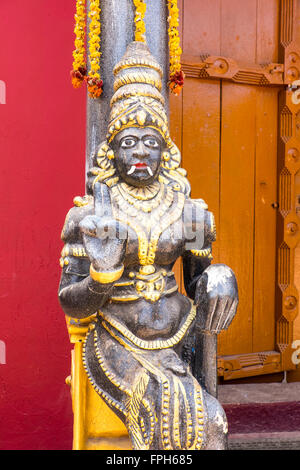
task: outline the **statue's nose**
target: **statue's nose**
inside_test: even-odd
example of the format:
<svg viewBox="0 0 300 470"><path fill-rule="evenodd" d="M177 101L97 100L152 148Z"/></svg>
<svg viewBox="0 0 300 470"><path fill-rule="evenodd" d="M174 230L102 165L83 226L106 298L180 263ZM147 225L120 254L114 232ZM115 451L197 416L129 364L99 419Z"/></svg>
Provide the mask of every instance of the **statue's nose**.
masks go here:
<svg viewBox="0 0 300 470"><path fill-rule="evenodd" d="M139 140L135 148L134 155L141 158L145 158L149 156L149 153L143 142L140 140Z"/></svg>

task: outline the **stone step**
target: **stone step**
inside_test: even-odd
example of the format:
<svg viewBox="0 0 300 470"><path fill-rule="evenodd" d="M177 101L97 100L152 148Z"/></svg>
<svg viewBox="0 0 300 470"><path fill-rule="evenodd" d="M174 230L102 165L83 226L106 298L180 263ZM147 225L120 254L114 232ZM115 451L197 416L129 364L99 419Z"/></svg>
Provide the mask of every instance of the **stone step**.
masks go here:
<svg viewBox="0 0 300 470"><path fill-rule="evenodd" d="M243 433L235 434L229 434L228 444L229 450L300 450L300 430L295 432L252 433L241 434Z"/></svg>
<svg viewBox="0 0 300 470"><path fill-rule="evenodd" d="M218 387L218 399L222 404L227 415L229 426L229 450L300 450L300 382L284 383L237 384L223 385Z"/></svg>

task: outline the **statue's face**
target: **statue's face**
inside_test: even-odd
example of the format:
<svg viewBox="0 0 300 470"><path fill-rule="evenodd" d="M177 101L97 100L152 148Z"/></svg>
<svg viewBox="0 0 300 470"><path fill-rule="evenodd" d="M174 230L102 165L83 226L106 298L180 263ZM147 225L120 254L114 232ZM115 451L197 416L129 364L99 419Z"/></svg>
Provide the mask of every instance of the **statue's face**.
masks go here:
<svg viewBox="0 0 300 470"><path fill-rule="evenodd" d="M115 162L116 168L120 176L120 179L133 186L140 187L151 184L158 176L160 165L162 152L165 145L160 133L154 129L148 128L129 128L118 133L113 142L113 148L115 155Z"/></svg>

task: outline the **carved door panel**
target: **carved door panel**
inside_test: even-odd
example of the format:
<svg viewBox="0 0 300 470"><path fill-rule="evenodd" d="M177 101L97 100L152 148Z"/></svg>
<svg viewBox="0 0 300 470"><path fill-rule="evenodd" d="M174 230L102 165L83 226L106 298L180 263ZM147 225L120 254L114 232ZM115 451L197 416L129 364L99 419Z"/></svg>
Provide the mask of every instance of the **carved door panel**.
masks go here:
<svg viewBox="0 0 300 470"><path fill-rule="evenodd" d="M276 372L295 368L291 360L293 332L293 322L297 314L298 293L294 286L294 250L299 240L295 175L299 174L299 137L297 141L297 106L290 101L292 93L287 86L300 76L300 43L296 26L300 10L300 0L219 0L203 1L184 0L181 4L181 33L183 48L182 61L186 79L182 95L178 97L171 96L171 132L182 153L183 167L187 170L192 187L192 197L205 199L211 211L215 214L217 229L217 241L213 249L214 262L226 263L235 271L239 286L240 302L237 315L228 331L221 334L219 340L219 374L229 379Z"/></svg>

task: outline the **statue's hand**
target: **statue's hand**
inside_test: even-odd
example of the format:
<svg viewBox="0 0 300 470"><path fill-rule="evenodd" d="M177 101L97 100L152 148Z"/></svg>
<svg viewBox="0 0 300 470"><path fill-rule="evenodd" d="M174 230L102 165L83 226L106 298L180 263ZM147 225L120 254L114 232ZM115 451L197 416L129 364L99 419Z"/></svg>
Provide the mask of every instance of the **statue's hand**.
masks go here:
<svg viewBox="0 0 300 470"><path fill-rule="evenodd" d="M228 266L221 264L215 264L208 267L203 273L197 283L195 297L195 303L198 307L198 324L199 328L213 333L217 333L228 328L236 313L238 302L238 291L236 279L234 273Z"/></svg>
<svg viewBox="0 0 300 470"><path fill-rule="evenodd" d="M108 187L102 183L96 183L94 189L94 202L95 214L86 216L80 223L80 227L86 252L95 270L100 272L114 270L120 267L124 261L127 239L127 227L118 221L113 217L110 196Z"/></svg>

